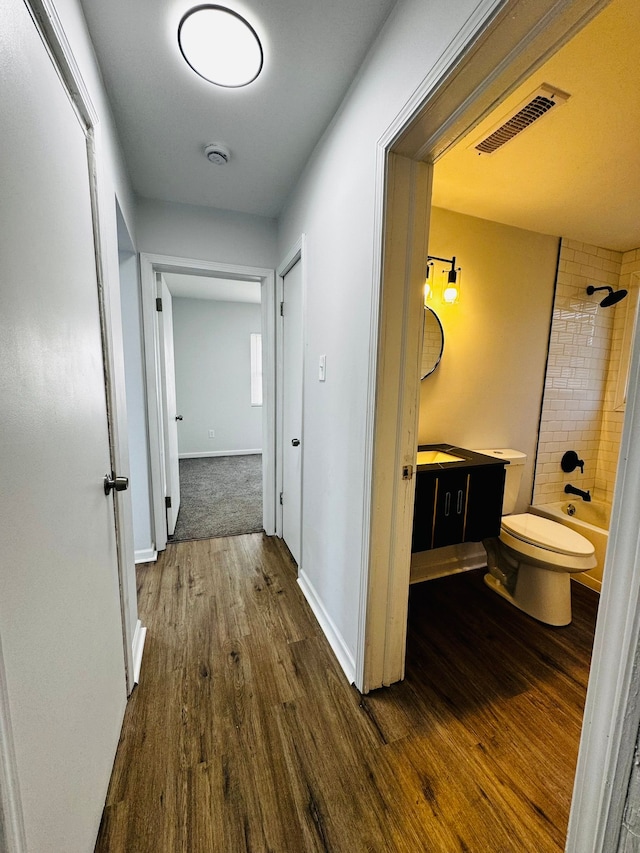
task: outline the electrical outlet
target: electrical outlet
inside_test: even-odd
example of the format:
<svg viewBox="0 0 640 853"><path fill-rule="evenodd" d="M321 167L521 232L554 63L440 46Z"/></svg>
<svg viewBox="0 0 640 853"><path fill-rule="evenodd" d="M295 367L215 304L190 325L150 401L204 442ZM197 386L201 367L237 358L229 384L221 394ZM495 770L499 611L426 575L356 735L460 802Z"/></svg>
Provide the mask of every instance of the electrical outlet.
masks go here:
<svg viewBox="0 0 640 853"><path fill-rule="evenodd" d="M215 438L215 430L212 429L208 431L208 435L209 439L211 439Z"/></svg>

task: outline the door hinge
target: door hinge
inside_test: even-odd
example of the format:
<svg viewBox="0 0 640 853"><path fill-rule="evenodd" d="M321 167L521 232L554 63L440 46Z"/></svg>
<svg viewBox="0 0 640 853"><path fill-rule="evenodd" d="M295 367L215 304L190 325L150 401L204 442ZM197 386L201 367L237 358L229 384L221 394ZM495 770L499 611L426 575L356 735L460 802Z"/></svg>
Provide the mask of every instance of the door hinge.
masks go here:
<svg viewBox="0 0 640 853"><path fill-rule="evenodd" d="M280 304L280 316L284 317L284 301L281 301Z"/></svg>
<svg viewBox="0 0 640 853"><path fill-rule="evenodd" d="M283 492L280 492L279 497L279 501L280 505L283 505Z"/></svg>
<svg viewBox="0 0 640 853"><path fill-rule="evenodd" d="M172 506L172 501L171 496L166 496L165 499L165 507L167 508L171 508Z"/></svg>
<svg viewBox="0 0 640 853"><path fill-rule="evenodd" d="M402 480L408 480L412 479L414 471L413 465L405 465L402 469Z"/></svg>
<svg viewBox="0 0 640 853"><path fill-rule="evenodd" d="M162 300L160 297L156 298L156 310L161 313L163 309L162 304Z"/></svg>

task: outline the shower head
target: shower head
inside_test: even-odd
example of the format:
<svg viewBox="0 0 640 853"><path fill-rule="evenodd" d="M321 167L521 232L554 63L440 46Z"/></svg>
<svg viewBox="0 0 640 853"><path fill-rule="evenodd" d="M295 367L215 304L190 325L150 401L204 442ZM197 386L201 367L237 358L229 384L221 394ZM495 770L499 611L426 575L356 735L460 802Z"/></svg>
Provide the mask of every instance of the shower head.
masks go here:
<svg viewBox="0 0 640 853"><path fill-rule="evenodd" d="M608 295L604 297L600 303L600 307L609 307L615 305L627 296L627 290L623 289L614 292L613 287L607 286L596 287L590 284L586 289L587 295L591 295L597 291L608 290Z"/></svg>

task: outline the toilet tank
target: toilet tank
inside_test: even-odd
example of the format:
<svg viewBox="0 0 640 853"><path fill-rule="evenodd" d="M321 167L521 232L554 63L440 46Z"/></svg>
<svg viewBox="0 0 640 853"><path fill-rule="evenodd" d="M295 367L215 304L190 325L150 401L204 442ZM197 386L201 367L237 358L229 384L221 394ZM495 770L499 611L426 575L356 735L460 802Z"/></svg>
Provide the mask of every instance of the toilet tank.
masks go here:
<svg viewBox="0 0 640 853"><path fill-rule="evenodd" d="M507 515L513 513L519 492L522 477L527 456L522 452L517 450L506 448L498 448L494 449L482 449L477 452L490 456L508 461L509 463L506 468L505 486L502 509L502 514Z"/></svg>

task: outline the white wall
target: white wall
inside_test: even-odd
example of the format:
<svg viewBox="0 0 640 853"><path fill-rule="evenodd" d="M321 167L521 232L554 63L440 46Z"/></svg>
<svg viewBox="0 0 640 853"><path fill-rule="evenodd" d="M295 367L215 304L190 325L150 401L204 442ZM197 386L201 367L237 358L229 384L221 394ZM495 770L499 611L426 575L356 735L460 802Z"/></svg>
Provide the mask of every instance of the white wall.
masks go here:
<svg viewBox="0 0 640 853"><path fill-rule="evenodd" d="M379 249L374 240L375 192L377 142L478 4L476 0L434 1L408 0L399 4L387 22L327 133L321 140L279 222L279 257L280 261L303 232L307 235L306 272L306 351L304 389L304 457L303 526L301 570L349 652L355 653L359 611L362 553L365 475L364 444L368 410L369 350L377 345L377 329L370 330L371 304L380 283L373 280L373 261ZM317 383L318 355L327 354L327 382Z"/></svg>
<svg viewBox="0 0 640 853"><path fill-rule="evenodd" d="M150 200L139 199L136 216L137 230L137 244L139 251L201 260L260 267L275 268L277 263L276 220L230 211Z"/></svg>
<svg viewBox="0 0 640 853"><path fill-rule="evenodd" d="M239 303L203 299L173 298L173 315L177 408L184 420L178 423L179 455L203 455L245 450L260 450L262 442L262 407L251 406L250 389L250 334L261 332L261 304ZM213 440L207 437L211 428L215 433Z"/></svg>
<svg viewBox="0 0 640 853"><path fill-rule="evenodd" d="M134 547L137 559L151 554L154 549L151 513L149 458L143 350L142 345L142 324L137 256L128 253L120 255L120 275L124 354L130 465L130 486L133 516Z"/></svg>
<svg viewBox="0 0 640 853"><path fill-rule="evenodd" d="M540 234L433 207L429 238L429 254L445 257L456 256L458 266L462 267L460 301L453 305L446 305L440 297L439 276L444 264L435 264L436 284L434 296L428 302L442 322L445 339L443 358L437 370L421 382L419 444L428 444L445 442L473 449L488 447L510 447L526 452L527 458L516 511L525 511L531 500L534 466L551 318L559 241L557 237Z"/></svg>

